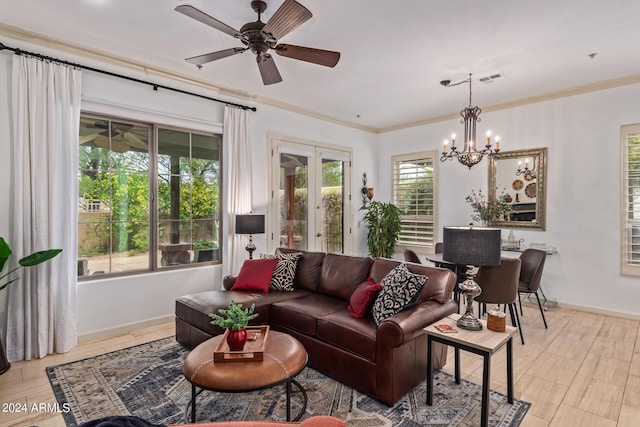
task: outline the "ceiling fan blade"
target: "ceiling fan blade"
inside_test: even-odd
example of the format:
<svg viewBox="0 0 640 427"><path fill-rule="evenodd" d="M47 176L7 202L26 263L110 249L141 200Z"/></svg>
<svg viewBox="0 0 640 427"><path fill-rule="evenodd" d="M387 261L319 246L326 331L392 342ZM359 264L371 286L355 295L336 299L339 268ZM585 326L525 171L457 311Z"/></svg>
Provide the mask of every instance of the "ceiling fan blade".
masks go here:
<svg viewBox="0 0 640 427"><path fill-rule="evenodd" d="M94 134L89 134L84 136L80 136L79 139L79 145L81 145L92 141L100 134L98 133L92 133Z"/></svg>
<svg viewBox="0 0 640 427"><path fill-rule="evenodd" d="M128 145L133 148L135 148L143 150L147 150L148 147L146 143L139 137L133 133L131 132L127 132L121 135L126 140Z"/></svg>
<svg viewBox="0 0 640 427"><path fill-rule="evenodd" d="M242 53L248 49L246 48L231 48L223 50L188 58L185 60L188 62L196 65L200 65L220 59L240 53Z"/></svg>
<svg viewBox="0 0 640 427"><path fill-rule="evenodd" d="M183 14L201 22L218 30L230 35L234 37L241 37L242 35L240 32L194 7L190 5L180 5L175 8L175 10Z"/></svg>
<svg viewBox="0 0 640 427"><path fill-rule="evenodd" d="M308 20L312 17L312 13L299 3L294 0L286 0L274 14L262 29L263 32L271 34L276 40L278 40L300 25Z"/></svg>
<svg viewBox="0 0 640 427"><path fill-rule="evenodd" d="M276 46L275 50L279 55L316 64L317 64L329 67L334 67L338 62L340 58L340 52L331 51L306 47L284 44L280 44Z"/></svg>
<svg viewBox="0 0 640 427"><path fill-rule="evenodd" d="M269 85L281 82L282 78L273 59L271 55L265 54L256 57L259 69L264 85Z"/></svg>

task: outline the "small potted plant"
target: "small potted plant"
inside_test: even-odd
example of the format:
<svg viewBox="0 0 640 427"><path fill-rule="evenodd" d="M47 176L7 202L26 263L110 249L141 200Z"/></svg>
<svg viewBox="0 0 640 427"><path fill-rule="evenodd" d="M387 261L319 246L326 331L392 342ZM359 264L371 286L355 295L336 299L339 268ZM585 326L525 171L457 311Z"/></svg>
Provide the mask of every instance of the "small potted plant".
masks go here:
<svg viewBox="0 0 640 427"><path fill-rule="evenodd" d="M209 317L212 319L210 323L228 330L227 337L227 343L231 351L242 351L247 339L247 333L246 328L251 320L257 317L258 313L254 313L255 307L254 303L248 308L243 308L243 305L231 300L227 309L218 309L219 314L215 313L209 313Z"/></svg>

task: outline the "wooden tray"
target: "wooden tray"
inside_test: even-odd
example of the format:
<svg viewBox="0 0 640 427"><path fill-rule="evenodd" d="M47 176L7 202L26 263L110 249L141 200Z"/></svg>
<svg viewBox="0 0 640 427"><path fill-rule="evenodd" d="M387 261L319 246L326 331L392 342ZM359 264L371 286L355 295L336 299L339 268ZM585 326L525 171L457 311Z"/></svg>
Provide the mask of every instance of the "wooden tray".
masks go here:
<svg viewBox="0 0 640 427"><path fill-rule="evenodd" d="M243 351L231 351L226 341L229 330L226 331L220 343L213 354L214 362L230 362L253 361L262 361L268 336L269 328L268 324L261 326L251 326L246 328L248 337ZM256 338L251 340L252 336Z"/></svg>

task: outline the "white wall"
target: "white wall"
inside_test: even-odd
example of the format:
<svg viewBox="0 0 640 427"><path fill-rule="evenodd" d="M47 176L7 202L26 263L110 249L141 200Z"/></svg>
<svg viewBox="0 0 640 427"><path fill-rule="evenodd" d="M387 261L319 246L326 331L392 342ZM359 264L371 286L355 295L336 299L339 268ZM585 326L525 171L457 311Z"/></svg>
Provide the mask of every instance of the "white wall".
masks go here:
<svg viewBox="0 0 640 427"><path fill-rule="evenodd" d="M80 282L78 286L78 327L80 336L91 336L110 329L125 328L129 325L173 315L176 297L189 293L221 288L222 266L203 267L116 278ZM253 212L266 213L268 179L267 133L271 131L286 135L327 143L352 147L354 154L353 170L354 194L358 193L362 172L371 168L375 163L371 148L376 139L375 135L262 105L256 104L258 111L250 113L250 143L252 147L253 177ZM166 120L193 120L202 129L219 127L223 120L223 104L213 102L164 90L154 91L151 87L90 72L83 72L83 102L85 106L96 101L119 104L144 113L152 112L174 116ZM0 181L8 184L0 186L0 235L9 237L11 224L9 203L11 199L10 176L13 166L10 160L9 109L11 73L11 55L1 54L0 62L0 136ZM16 42L11 45L99 68L100 64L92 63ZM215 94L173 82L157 81L158 83L199 93L216 98L223 98ZM6 299L4 291L0 296L0 331L4 331L6 323ZM354 247L361 253L366 252L363 236L354 230ZM257 235L254 240L259 250L266 247L265 235ZM142 79L148 79L143 75L132 75L131 71L111 70ZM245 102L227 98L232 102L244 104ZM229 165L229 167L244 167L244 165ZM360 206L354 203L354 209Z"/></svg>
<svg viewBox="0 0 640 427"><path fill-rule="evenodd" d="M525 245L535 242L543 242L558 248L558 253L548 257L542 286L548 297L568 304L630 315L639 316L637 301L640 297L640 278L620 276L620 125L640 122L639 84L528 105L481 115L478 136L490 129L501 136L501 149L505 151L548 146L547 223L546 231L513 230L516 237L525 239ZM488 164L486 159L470 170L456 161L439 163L439 217L441 226L469 224L472 211L464 198L474 189L487 189ZM461 125L457 119L446 122L386 133L380 136L379 170L386 194L391 194L390 155L442 148L442 141L453 132L462 133ZM503 238L509 233L505 228Z"/></svg>

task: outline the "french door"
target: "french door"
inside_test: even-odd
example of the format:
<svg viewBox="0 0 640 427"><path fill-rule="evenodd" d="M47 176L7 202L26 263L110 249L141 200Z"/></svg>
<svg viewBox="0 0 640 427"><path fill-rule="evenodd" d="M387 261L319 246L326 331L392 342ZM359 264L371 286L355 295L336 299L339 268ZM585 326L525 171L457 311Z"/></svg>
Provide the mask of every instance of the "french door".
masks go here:
<svg viewBox="0 0 640 427"><path fill-rule="evenodd" d="M349 252L351 245L351 150L347 148L319 144L306 141L278 136L273 136L269 138L271 155L270 168L271 197L269 209L268 234L270 248L283 247L303 250L342 253Z"/></svg>

